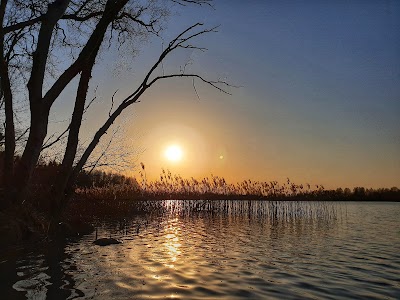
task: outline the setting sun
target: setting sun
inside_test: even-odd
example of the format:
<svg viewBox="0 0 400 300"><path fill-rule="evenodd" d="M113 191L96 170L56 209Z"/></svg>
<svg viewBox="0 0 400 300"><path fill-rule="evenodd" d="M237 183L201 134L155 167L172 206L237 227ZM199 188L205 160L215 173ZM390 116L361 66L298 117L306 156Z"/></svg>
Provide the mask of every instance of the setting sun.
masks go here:
<svg viewBox="0 0 400 300"><path fill-rule="evenodd" d="M170 161L176 162L181 160L182 158L182 148L176 145L170 145L172 146L168 146L165 151L165 157Z"/></svg>

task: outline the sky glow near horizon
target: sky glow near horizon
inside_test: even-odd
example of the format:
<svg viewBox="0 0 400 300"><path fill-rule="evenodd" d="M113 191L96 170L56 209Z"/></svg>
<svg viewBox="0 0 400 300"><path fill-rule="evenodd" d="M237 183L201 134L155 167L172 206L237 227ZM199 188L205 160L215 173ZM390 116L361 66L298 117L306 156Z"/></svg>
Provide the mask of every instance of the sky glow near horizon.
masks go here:
<svg viewBox="0 0 400 300"><path fill-rule="evenodd" d="M233 96L226 95L196 81L197 96L190 79L162 81L141 98L141 102L128 109L123 118L127 119L126 136L128 140L132 138L132 146L145 149L136 159L145 164L148 179L158 178L162 167L184 177L223 176L230 182L248 179L284 182L287 177L297 183L323 184L326 188L363 186L368 187L383 187L400 186L400 2L392 1L333 2L311 1L306 4L287 1L215 1L215 9L192 7L177 7L178 13L173 15L163 36L166 42L194 22L203 22L208 27L220 24L219 32L200 37L194 44L210 49L206 52L181 50L171 56L164 65L164 72L179 72L179 67L190 61L189 70L213 80L221 78L240 87L227 89ZM151 64L157 59L162 47L162 40L152 39L142 48L138 57L133 60L132 70L122 70L114 77L105 71L115 59L112 54L106 54L94 73L93 82L101 87L98 91L103 101L93 107L86 120L84 136L90 136L107 115L111 96L118 89L121 98L132 91L132 86L141 80ZM165 148L173 144L179 145L185 152L181 162L175 163L165 158Z"/></svg>

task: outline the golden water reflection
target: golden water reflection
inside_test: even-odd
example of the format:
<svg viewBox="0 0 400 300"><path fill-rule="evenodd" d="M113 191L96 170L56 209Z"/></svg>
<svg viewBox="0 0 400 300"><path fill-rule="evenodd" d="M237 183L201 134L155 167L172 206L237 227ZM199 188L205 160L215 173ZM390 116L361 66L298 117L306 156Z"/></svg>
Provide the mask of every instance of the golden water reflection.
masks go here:
<svg viewBox="0 0 400 300"><path fill-rule="evenodd" d="M181 229L180 227L178 217L170 220L165 224L164 229L165 234L163 236L164 240L162 245L165 253L165 258L163 263L166 267L174 269L177 261L181 253L180 249L181 245L180 240Z"/></svg>
<svg viewBox="0 0 400 300"><path fill-rule="evenodd" d="M113 235L125 243L101 248L93 244L94 235L85 236L77 242L69 244L65 250L66 258L55 262L53 257L37 256L33 262L31 256L14 263L19 279L12 288L19 292L25 292L28 298L52 298L48 295L59 294L62 288L70 289L70 298L119 299L234 299L330 298L332 290L340 290L343 298L384 298L397 299L398 291L397 280L400 268L398 262L399 226L398 217L400 210L398 203L382 204L348 203L344 214L339 214L337 219L323 214L316 217L304 214L297 218L279 218L271 220L258 215L254 217L231 215L202 214L191 216L168 215L149 221L139 218L131 223L130 227L118 236L115 230L119 224L110 224L101 232L101 236ZM139 233L136 228L139 222L145 224ZM376 274L372 281L369 274ZM360 250L360 242L366 246ZM4 299L15 299L6 295ZM325 275L321 282L321 274Z"/></svg>

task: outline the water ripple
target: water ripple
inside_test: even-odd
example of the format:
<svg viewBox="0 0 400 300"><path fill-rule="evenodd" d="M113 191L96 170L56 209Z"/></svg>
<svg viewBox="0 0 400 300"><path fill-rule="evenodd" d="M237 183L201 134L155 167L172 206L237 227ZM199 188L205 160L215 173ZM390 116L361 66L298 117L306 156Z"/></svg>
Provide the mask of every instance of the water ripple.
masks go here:
<svg viewBox="0 0 400 300"><path fill-rule="evenodd" d="M302 213L301 217L289 218L283 214L281 219L262 218L259 213L255 219L246 214L170 214L149 219L145 216L133 218L122 223L115 221L98 224L97 236L110 236L123 240L122 244L101 247L91 244L96 236L90 235L78 241L71 241L63 247L23 256L15 262L15 279L12 285L15 294L8 288L8 293L32 299L40 299L57 295L62 298L81 299L245 299L400 299L400 238L400 203L378 204L352 203L340 208L345 214L331 214L327 217ZM262 202L250 207L261 207ZM229 204L230 212L234 205Z"/></svg>

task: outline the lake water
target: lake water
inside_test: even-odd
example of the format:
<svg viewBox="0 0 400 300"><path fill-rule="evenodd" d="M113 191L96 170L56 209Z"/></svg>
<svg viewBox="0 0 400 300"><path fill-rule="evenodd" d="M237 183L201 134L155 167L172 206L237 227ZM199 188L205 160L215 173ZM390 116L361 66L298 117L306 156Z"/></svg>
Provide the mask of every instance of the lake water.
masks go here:
<svg viewBox="0 0 400 300"><path fill-rule="evenodd" d="M101 247L93 244L95 233L79 239L30 251L19 251L17 257L9 255L1 259L0 268L1 274L0 299L171 299L400 299L400 203L316 203L306 202L294 204L288 203L273 204L264 202L224 202L224 208L212 213L207 205L202 207L200 212L186 211L181 202L168 201L164 214L156 215L135 216L121 220L97 221L97 237L112 237L122 240L122 244Z"/></svg>

